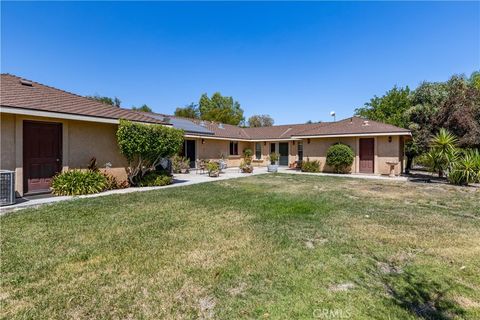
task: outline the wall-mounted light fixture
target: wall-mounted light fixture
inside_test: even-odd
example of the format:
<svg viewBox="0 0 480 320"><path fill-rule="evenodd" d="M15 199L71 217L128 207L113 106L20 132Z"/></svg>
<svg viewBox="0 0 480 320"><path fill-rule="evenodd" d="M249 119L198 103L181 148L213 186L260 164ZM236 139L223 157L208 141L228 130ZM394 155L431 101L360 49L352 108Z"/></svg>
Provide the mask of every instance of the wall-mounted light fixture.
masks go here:
<svg viewBox="0 0 480 320"><path fill-rule="evenodd" d="M265 140L264 142L264 146L266 146L267 142Z"/></svg>
<svg viewBox="0 0 480 320"><path fill-rule="evenodd" d="M392 141L392 136L389 136L388 138L388 142L391 143Z"/></svg>
<svg viewBox="0 0 480 320"><path fill-rule="evenodd" d="M308 137L307 142L307 144L310 144L310 139Z"/></svg>
<svg viewBox="0 0 480 320"><path fill-rule="evenodd" d="M205 144L205 139L202 139L201 142L203 144Z"/></svg>

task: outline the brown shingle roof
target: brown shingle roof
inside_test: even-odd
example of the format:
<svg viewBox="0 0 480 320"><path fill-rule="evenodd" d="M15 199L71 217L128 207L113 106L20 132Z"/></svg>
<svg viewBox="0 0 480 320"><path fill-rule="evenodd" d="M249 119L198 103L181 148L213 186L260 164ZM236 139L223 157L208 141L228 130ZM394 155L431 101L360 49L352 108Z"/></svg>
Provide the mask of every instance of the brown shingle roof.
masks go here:
<svg viewBox="0 0 480 320"><path fill-rule="evenodd" d="M300 132L307 130L314 129L319 127L323 127L329 124L328 122L321 122L323 123L301 124L282 125L267 127L245 128L244 130L250 138L255 140L262 139L290 139L294 135Z"/></svg>
<svg viewBox="0 0 480 320"><path fill-rule="evenodd" d="M77 115L97 117L113 119L123 119L141 122L167 124L163 121L146 116L140 112L136 112L132 110L110 106L91 99L21 78L10 74L1 74L1 83L0 105L2 106L44 111ZM21 82L28 83L32 85L25 85Z"/></svg>
<svg viewBox="0 0 480 320"><path fill-rule="evenodd" d="M337 122L331 122L327 125L302 131L293 135L298 137L305 136L317 136L340 135L376 134L401 133L410 134L409 130L391 125L354 116Z"/></svg>

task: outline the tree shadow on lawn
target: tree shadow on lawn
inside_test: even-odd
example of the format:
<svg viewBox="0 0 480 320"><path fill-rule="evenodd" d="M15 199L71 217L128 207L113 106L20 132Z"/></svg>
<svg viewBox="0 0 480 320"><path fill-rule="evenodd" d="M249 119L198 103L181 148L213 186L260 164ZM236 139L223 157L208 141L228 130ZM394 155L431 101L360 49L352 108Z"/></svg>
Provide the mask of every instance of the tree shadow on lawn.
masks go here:
<svg viewBox="0 0 480 320"><path fill-rule="evenodd" d="M404 272L387 275L383 280L388 293L396 304L418 317L424 319L447 320L460 317L466 313L460 306L453 301L448 299L446 295L449 289L434 281L426 279L425 276L409 271L402 271Z"/></svg>

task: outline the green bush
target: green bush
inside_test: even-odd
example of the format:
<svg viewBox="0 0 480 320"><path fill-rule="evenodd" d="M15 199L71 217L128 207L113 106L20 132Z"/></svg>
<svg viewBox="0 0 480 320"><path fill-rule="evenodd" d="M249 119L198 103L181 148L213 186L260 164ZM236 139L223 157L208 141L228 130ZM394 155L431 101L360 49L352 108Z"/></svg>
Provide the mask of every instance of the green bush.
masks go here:
<svg viewBox="0 0 480 320"><path fill-rule="evenodd" d="M98 193L106 189L107 182L105 176L101 173L97 171L85 170L87 171L75 170L70 170L58 174L53 178L52 185L52 190L55 195L78 195Z"/></svg>
<svg viewBox="0 0 480 320"><path fill-rule="evenodd" d="M306 161L302 161L301 170L303 172L320 172L320 162L316 160L312 161L310 161L307 157L307 159Z"/></svg>
<svg viewBox="0 0 480 320"><path fill-rule="evenodd" d="M160 125L148 125L135 123L124 120L121 120L117 131L117 140L121 153L125 156L128 161L128 169L127 167L128 178L131 185L137 185L142 178L148 173L154 170L163 158L169 158L178 153L181 149L183 141L183 130L176 129Z"/></svg>
<svg viewBox="0 0 480 320"><path fill-rule="evenodd" d="M450 183L458 185L466 185L480 181L480 154L479 150L463 150L459 152L460 155L456 159L451 165L451 169L448 173L447 178Z"/></svg>
<svg viewBox="0 0 480 320"><path fill-rule="evenodd" d="M243 153L245 158L249 158L252 157L253 153L254 152L250 149L248 148L244 150Z"/></svg>
<svg viewBox="0 0 480 320"><path fill-rule="evenodd" d="M183 172L188 173L190 169L190 161L188 158L179 156L180 155L175 155L171 158L172 164L172 169L173 173L181 173Z"/></svg>
<svg viewBox="0 0 480 320"><path fill-rule="evenodd" d="M269 156L270 163L273 165L275 165L279 159L279 154L272 152Z"/></svg>
<svg viewBox="0 0 480 320"><path fill-rule="evenodd" d="M334 168L335 173L346 173L350 167L353 163L354 159L354 153L352 149L348 145L340 143L338 143L329 147L327 151L326 164Z"/></svg>
<svg viewBox="0 0 480 320"><path fill-rule="evenodd" d="M157 172L153 171L152 171L143 176L138 184L138 186L142 187L151 186L163 186L168 185L173 183L173 179L172 177L165 174L161 174Z"/></svg>

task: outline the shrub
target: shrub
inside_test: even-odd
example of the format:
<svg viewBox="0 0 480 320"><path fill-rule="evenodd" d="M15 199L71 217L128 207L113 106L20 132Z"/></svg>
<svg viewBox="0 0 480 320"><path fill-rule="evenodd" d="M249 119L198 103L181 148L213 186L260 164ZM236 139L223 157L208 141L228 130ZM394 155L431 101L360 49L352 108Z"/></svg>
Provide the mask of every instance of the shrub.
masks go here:
<svg viewBox="0 0 480 320"><path fill-rule="evenodd" d="M129 186L128 181L124 180L123 181L119 181L117 178L110 174L104 172L103 174L106 180L105 190L111 190L128 188Z"/></svg>
<svg viewBox="0 0 480 320"><path fill-rule="evenodd" d="M455 161L451 165L450 171L448 173L447 178L450 183L458 185L468 185L469 183L480 182L480 152L477 150L463 150L460 154Z"/></svg>
<svg viewBox="0 0 480 320"><path fill-rule="evenodd" d="M307 157L307 159L306 161L302 161L301 170L303 172L320 172L320 162L316 160L312 161L310 161Z"/></svg>
<svg viewBox="0 0 480 320"><path fill-rule="evenodd" d="M138 186L142 187L151 186L163 186L168 185L173 183L173 179L171 176L164 174L159 173L155 171L151 171L142 177L138 184Z"/></svg>
<svg viewBox="0 0 480 320"><path fill-rule="evenodd" d="M452 165L457 159L458 155L458 151L456 147L458 140L456 136L445 129L441 128L437 134L431 137L430 142L430 150L427 154L426 158L429 169L434 172L438 172L439 177L443 177L444 173L450 170Z"/></svg>
<svg viewBox="0 0 480 320"><path fill-rule="evenodd" d="M211 176L218 176L218 175L220 171L220 167L218 163L213 161L206 163L206 169L210 177Z"/></svg>
<svg viewBox="0 0 480 320"><path fill-rule="evenodd" d="M279 155L276 153L272 152L269 156L269 159L272 165L275 165L279 159Z"/></svg>
<svg viewBox="0 0 480 320"><path fill-rule="evenodd" d="M184 172L188 173L190 169L190 162L188 158L179 156L180 155L174 155L171 160L172 162L172 167L173 173L180 173Z"/></svg>
<svg viewBox="0 0 480 320"><path fill-rule="evenodd" d="M55 195L78 195L98 193L104 190L107 184L105 176L101 173L97 171L93 171L89 170L85 171L77 170L70 170L58 174L53 178L52 185L52 190Z"/></svg>
<svg viewBox="0 0 480 320"><path fill-rule="evenodd" d="M160 125L148 125L135 123L124 120L121 120L117 131L117 140L121 153L128 159L128 166L127 171L130 184L137 185L142 178L149 172L154 171L155 167L159 164L162 158L169 158L178 153L182 147L183 137L183 130L176 129Z"/></svg>
<svg viewBox="0 0 480 320"><path fill-rule="evenodd" d="M329 147L327 151L326 164L333 167L336 173L346 173L350 167L353 163L354 159L354 153L352 149L347 145L341 143L337 143Z"/></svg>
<svg viewBox="0 0 480 320"><path fill-rule="evenodd" d="M251 158L253 154L253 151L250 149L248 148L244 150L243 153L245 158Z"/></svg>

